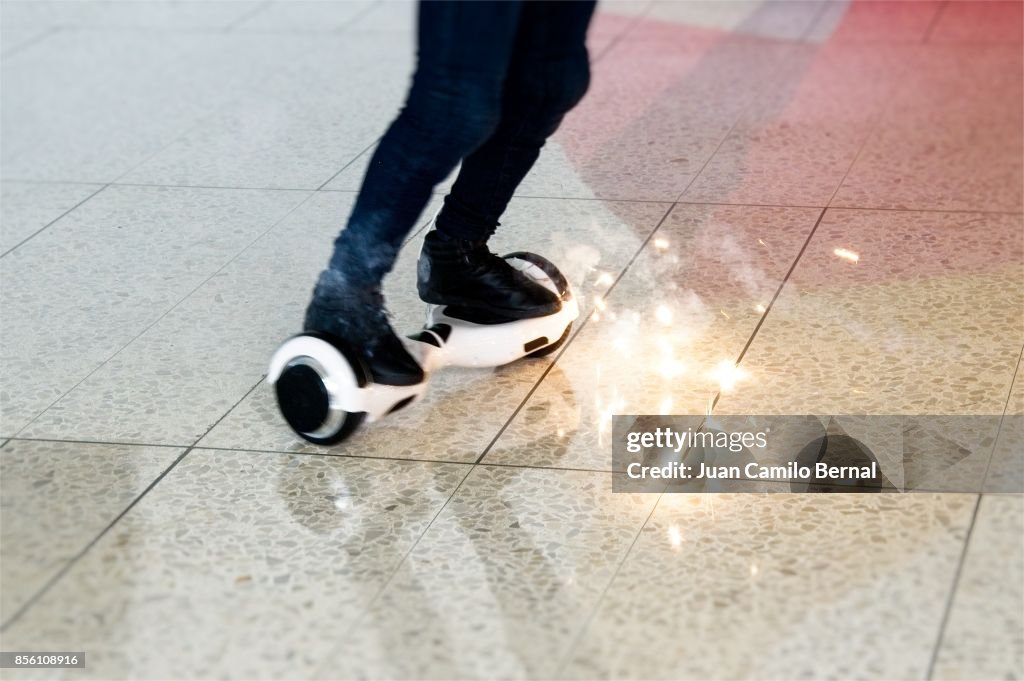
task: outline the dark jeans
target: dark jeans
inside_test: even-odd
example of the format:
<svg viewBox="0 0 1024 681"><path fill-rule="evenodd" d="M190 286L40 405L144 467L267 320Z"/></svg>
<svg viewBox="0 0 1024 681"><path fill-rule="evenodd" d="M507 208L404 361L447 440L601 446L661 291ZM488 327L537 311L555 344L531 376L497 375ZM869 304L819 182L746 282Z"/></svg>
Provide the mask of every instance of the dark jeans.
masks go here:
<svg viewBox="0 0 1024 681"><path fill-rule="evenodd" d="M560 2L506 1L496 2L427 0L419 4L418 63L405 106L384 135L371 161L346 229L337 238L329 268L341 276L321 277L317 297L332 296L330 281L345 282L346 286L376 285L392 267L399 248L429 201L432 190L462 161L460 173L437 219L437 228L449 236L484 241L493 233L514 191L534 163L546 139L556 130L564 115L580 100L589 85L589 68L584 36L594 9L594 0Z"/></svg>

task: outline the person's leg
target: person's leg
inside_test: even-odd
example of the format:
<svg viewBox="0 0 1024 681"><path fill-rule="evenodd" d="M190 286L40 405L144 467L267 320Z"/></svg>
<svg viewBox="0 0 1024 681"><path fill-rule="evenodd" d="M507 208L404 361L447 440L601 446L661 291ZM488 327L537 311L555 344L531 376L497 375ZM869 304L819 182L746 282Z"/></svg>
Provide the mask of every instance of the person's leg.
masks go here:
<svg viewBox="0 0 1024 681"><path fill-rule="evenodd" d="M347 225L337 239L327 268L321 273L305 316L304 329L347 339L365 355L378 382L413 383L423 376L388 324L380 291L381 279L393 267L400 245L427 204L433 187L493 133L500 116L502 92L522 7L519 2L444 2L432 0L419 5L418 54L417 67L405 106L382 139L373 156Z"/></svg>
<svg viewBox="0 0 1024 681"><path fill-rule="evenodd" d="M477 296L480 304L510 308L515 316L535 316L552 311L545 298L531 295L518 281L498 282L467 287L463 271L450 265L468 248L479 250L499 225L499 220L515 190L535 162L547 138L556 130L566 113L581 100L589 84L589 64L585 43L586 31L594 9L594 1L527 3L523 9L502 101L501 120L493 135L464 160L460 173L436 221L436 232L428 234L422 258L419 285L421 297L429 302L447 302L458 296L460 303L467 304L465 293Z"/></svg>

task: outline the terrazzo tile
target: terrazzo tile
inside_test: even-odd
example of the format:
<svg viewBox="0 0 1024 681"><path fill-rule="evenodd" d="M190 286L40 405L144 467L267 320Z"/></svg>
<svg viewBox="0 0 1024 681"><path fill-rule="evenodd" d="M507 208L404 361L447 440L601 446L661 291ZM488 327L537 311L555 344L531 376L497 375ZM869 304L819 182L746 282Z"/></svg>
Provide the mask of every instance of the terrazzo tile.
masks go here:
<svg viewBox="0 0 1024 681"><path fill-rule="evenodd" d="M556 675L565 678L839 678L920 678L925 674L948 589L955 573L975 501L972 495L666 495L662 498L563 669Z"/></svg>
<svg viewBox="0 0 1024 681"><path fill-rule="evenodd" d="M894 89L898 86L907 51L897 48L884 49L877 46L827 45L792 50L784 75L778 78L776 88L749 106L724 142L683 195L686 201L784 205L826 205L836 191Z"/></svg>
<svg viewBox="0 0 1024 681"><path fill-rule="evenodd" d="M781 41L794 41L800 39L812 25L825 3L792 1L785 0L772 2L740 1L724 2L684 0L655 0L644 16L644 23L672 26L685 26Z"/></svg>
<svg viewBox="0 0 1024 681"><path fill-rule="evenodd" d="M143 491L182 453L181 449L14 440L7 443L0 453L3 522L0 526L0 542L4 547L4 557L0 565L0 580L4 586L0 600L0 620L6 622Z"/></svg>
<svg viewBox="0 0 1024 681"><path fill-rule="evenodd" d="M318 274L328 260L332 242L352 205L353 196L346 194L317 194L191 293L172 310L51 407L25 431L36 437L47 435L107 441L192 444L200 438L259 382L278 343L301 329L303 313ZM397 307L394 312L412 323L420 318ZM248 437L241 437L236 448L257 447Z"/></svg>
<svg viewBox="0 0 1024 681"><path fill-rule="evenodd" d="M3 20L14 25L80 28L153 29L175 30L180 29L225 29L260 5L256 0L203 0L199 2L176 2L172 0L120 1L116 0L62 0L56 1L22 0L4 0Z"/></svg>
<svg viewBox="0 0 1024 681"><path fill-rule="evenodd" d="M989 493L1024 493L1024 373L1020 364L1018 364L1014 383L1009 395L1007 404L984 483L984 492Z"/></svg>
<svg viewBox="0 0 1024 681"><path fill-rule="evenodd" d="M234 29L240 31L275 31L288 30L337 31L346 27L375 4L370 0L284 0L270 3L238 24Z"/></svg>
<svg viewBox="0 0 1024 681"><path fill-rule="evenodd" d="M0 260L0 286L3 316L0 338L5 351L0 373L3 435L14 434L175 305L302 200L303 193L153 188L109 187L58 222ZM150 370L173 375L173 370L149 357ZM47 432L61 440L64 432L59 428ZM175 409L172 404L163 404L160 413Z"/></svg>
<svg viewBox="0 0 1024 681"><path fill-rule="evenodd" d="M636 30L609 50L594 67L590 91L578 107L569 113L559 131L552 137L536 166L517 190L518 195L643 200L675 200L714 152L742 111L785 77L791 47L750 41L735 41L680 26L677 35L650 40L634 39Z"/></svg>
<svg viewBox="0 0 1024 681"><path fill-rule="evenodd" d="M6 140L2 168L6 179L89 182L111 182L164 148L180 135L229 102L247 93L311 49L309 40L297 35L232 34L223 32L113 31L67 30L48 38L46 49L29 50L2 63L5 88L2 131Z"/></svg>
<svg viewBox="0 0 1024 681"><path fill-rule="evenodd" d="M1020 150L1024 144L1022 105L1022 57L1019 49L1008 46L941 47L927 46L908 56L908 77L844 181L832 205L842 206L911 209L1021 211L1024 173Z"/></svg>
<svg viewBox="0 0 1024 681"><path fill-rule="evenodd" d="M0 56L6 59L18 51L25 49L53 34L57 29L46 27L23 27L11 26L5 23L0 28Z"/></svg>
<svg viewBox="0 0 1024 681"><path fill-rule="evenodd" d="M975 2L950 2L946 4L929 38L929 43L955 43L966 42L989 43L1022 43L1022 23L1024 23L1024 7L1019 1L995 2L986 0Z"/></svg>
<svg viewBox="0 0 1024 681"><path fill-rule="evenodd" d="M358 33L389 32L414 34L416 27L416 3L411 0L383 0L374 4L372 9L359 17L351 24L351 28Z"/></svg>
<svg viewBox="0 0 1024 681"><path fill-rule="evenodd" d="M39 231L100 189L103 185L75 184L51 184L4 182L0 184L0 253L4 253Z"/></svg>
<svg viewBox="0 0 1024 681"><path fill-rule="evenodd" d="M45 27L72 26L80 22L90 13L94 11L96 5L83 2L71 2L59 0L5 0L0 6L0 17L5 25L19 27Z"/></svg>
<svg viewBox="0 0 1024 681"><path fill-rule="evenodd" d="M655 495L611 494L607 476L596 473L477 467L428 530L375 603L319 669L319 678L554 678L556 661L569 649L574 633L592 610L657 499Z"/></svg>
<svg viewBox="0 0 1024 681"><path fill-rule="evenodd" d="M262 83L192 129L124 177L125 182L266 188L318 188L382 134L400 107L411 66L411 45L402 47L372 37L309 35L302 39L308 44L305 55Z"/></svg>
<svg viewBox="0 0 1024 681"><path fill-rule="evenodd" d="M857 1L847 2L828 2L806 36L807 40L818 43L919 43L923 41L942 4L931 0L920 2L913 0L874 0L870 2Z"/></svg>
<svg viewBox="0 0 1024 681"><path fill-rule="evenodd" d="M829 209L740 366L750 379L716 408L723 413L862 414L1002 414L1024 336L1024 327L1019 312L1024 304L1024 242L1021 216L1011 215L840 210Z"/></svg>
<svg viewBox="0 0 1024 681"><path fill-rule="evenodd" d="M733 378L727 369L735 361L810 232L818 213L815 209L681 205L677 205L616 287L598 303L591 294L587 299L587 309L596 304L596 313L556 362L552 371L486 455L483 462L548 467L576 467L608 470L612 466L610 438L612 414L705 414L714 395ZM592 276L606 285L612 280L596 270Z"/></svg>
<svg viewBox="0 0 1024 681"><path fill-rule="evenodd" d="M933 679L993 678L1020 678L1024 673L1024 550L1024 498L1019 495L999 496L982 496L953 600L952 606L936 659Z"/></svg>
<svg viewBox="0 0 1024 681"><path fill-rule="evenodd" d="M297 439L279 417L271 388L262 384L201 441L205 446L293 451L474 462L546 369L551 358L518 362L499 369L444 369L433 376L426 397L417 404L392 415L380 424L371 424L347 442L329 449L315 447ZM514 199L490 248L499 254L524 249L536 251L557 264L586 302L607 284L597 282L599 272L619 273L667 209L664 205L528 199ZM399 328L411 332L422 322L423 306L415 291L415 263L419 249L416 241L404 250L392 275L385 281L385 293ZM544 381L557 382L557 372Z"/></svg>
<svg viewBox="0 0 1024 681"><path fill-rule="evenodd" d="M191 452L85 556L5 634L5 647L88 650L88 673L91 678L157 679L173 677L306 678L370 601L465 476L464 466L306 456L196 450ZM63 678L80 678L81 670L63 670Z"/></svg>
<svg viewBox="0 0 1024 681"><path fill-rule="evenodd" d="M326 184L322 189L333 191L358 191L361 187L372 157L378 145L375 143L369 148L365 150ZM442 182L435 186L434 193L445 195L450 191L459 171L458 166ZM385 117L389 122L398 112L397 108L390 115Z"/></svg>
<svg viewBox="0 0 1024 681"><path fill-rule="evenodd" d="M1020 216L829 210L739 367L746 379L740 388L720 400L716 414L763 414L884 415L888 414L991 415L968 423L952 419L933 425L929 457L917 456L911 448L919 437L904 439L900 432L870 416L844 425L846 434L860 441L878 462L881 473L897 488L979 491L1024 337L1019 311L1024 304L1024 249Z"/></svg>

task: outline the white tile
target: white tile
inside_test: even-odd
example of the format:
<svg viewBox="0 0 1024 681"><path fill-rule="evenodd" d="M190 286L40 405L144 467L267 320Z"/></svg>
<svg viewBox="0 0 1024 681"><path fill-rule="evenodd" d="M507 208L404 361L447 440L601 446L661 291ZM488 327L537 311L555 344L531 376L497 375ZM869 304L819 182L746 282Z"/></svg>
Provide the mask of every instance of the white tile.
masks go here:
<svg viewBox="0 0 1024 681"><path fill-rule="evenodd" d="M925 675L942 611L958 562L975 501L972 495L859 495L665 494L630 553L564 669L557 676L565 678L850 678L919 678Z"/></svg>
<svg viewBox="0 0 1024 681"><path fill-rule="evenodd" d="M103 185L1 182L0 187L0 253L4 253L31 236L98 191Z"/></svg>
<svg viewBox="0 0 1024 681"><path fill-rule="evenodd" d="M4 324L0 328L4 353L2 372L3 433L10 436L113 355L229 261L304 198L303 193L110 187L25 244L0 260ZM157 355L148 359L148 365L173 375L174 370ZM174 404L163 404L161 409L174 412ZM61 436L61 428L49 431Z"/></svg>
<svg viewBox="0 0 1024 681"><path fill-rule="evenodd" d="M606 475L583 472L476 467L428 530L377 601L348 635L339 638L333 655L320 667L317 678L558 678L557 665L603 592L657 499L656 495L612 494Z"/></svg>
<svg viewBox="0 0 1024 681"><path fill-rule="evenodd" d="M234 29L240 31L279 31L288 30L337 31L347 26L373 6L372 0L279 0L268 4L238 24Z"/></svg>
<svg viewBox="0 0 1024 681"><path fill-rule="evenodd" d="M3 20L17 26L41 26L74 28L157 29L222 29L228 27L259 6L257 0L198 0L186 2L165 0L5 0L3 7Z"/></svg>
<svg viewBox="0 0 1024 681"><path fill-rule="evenodd" d="M409 48L394 50L371 38L306 36L306 54L275 77L268 77L214 115L209 117L124 177L125 182L266 188L319 188L379 137L399 111L411 66ZM249 40L259 40L263 34L252 33Z"/></svg>
<svg viewBox="0 0 1024 681"><path fill-rule="evenodd" d="M950 612L938 651L933 677L939 679L991 678L1020 678L1024 672L1024 548L1024 499L1020 495L986 496L981 499L954 596Z"/></svg>
<svg viewBox="0 0 1024 681"><path fill-rule="evenodd" d="M2 166L5 179L105 182L114 180L152 156L223 105L247 93L310 49L309 41L295 35L233 34L202 32L84 31L63 31L48 39L48 49L28 51L4 62L3 133L6 141Z"/></svg>
<svg viewBox="0 0 1024 681"><path fill-rule="evenodd" d="M464 466L324 457L193 450L32 608L4 634L4 644L17 649L86 650L88 669L96 678L166 679L170 677L307 678L372 599L468 471Z"/></svg>
<svg viewBox="0 0 1024 681"><path fill-rule="evenodd" d="M174 444L195 442L259 382L276 347L285 338L301 330L304 311L317 276L331 254L332 243L355 198L349 194L318 194L203 284L164 317L43 414L26 433L109 441ZM421 314L407 314L403 307L392 307L413 328ZM239 440L254 448L259 437L249 435Z"/></svg>
<svg viewBox="0 0 1024 681"><path fill-rule="evenodd" d="M0 564L4 587L0 604L0 619L5 622L99 534L182 453L182 449L35 441L8 441L0 456L3 522L1 535L4 548L4 559Z"/></svg>

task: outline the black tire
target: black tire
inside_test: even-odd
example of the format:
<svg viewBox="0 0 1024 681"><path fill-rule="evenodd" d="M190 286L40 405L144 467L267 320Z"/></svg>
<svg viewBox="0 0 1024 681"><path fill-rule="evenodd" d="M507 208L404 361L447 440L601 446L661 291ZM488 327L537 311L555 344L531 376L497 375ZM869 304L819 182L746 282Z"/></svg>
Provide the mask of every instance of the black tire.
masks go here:
<svg viewBox="0 0 1024 681"><path fill-rule="evenodd" d="M337 429L322 436L315 436L311 434L320 428L328 413L330 399L317 372L304 364L284 370L275 385L275 396L279 410L291 428L298 436L311 443L324 446L340 443L354 433L366 418L365 412L344 412ZM356 355L342 348L338 347L354 372L359 387L366 386L370 373Z"/></svg>
<svg viewBox="0 0 1024 681"><path fill-rule="evenodd" d="M570 323L558 340L552 344L540 349L526 355L527 358L540 358L548 356L558 350L569 338L573 325Z"/></svg>

